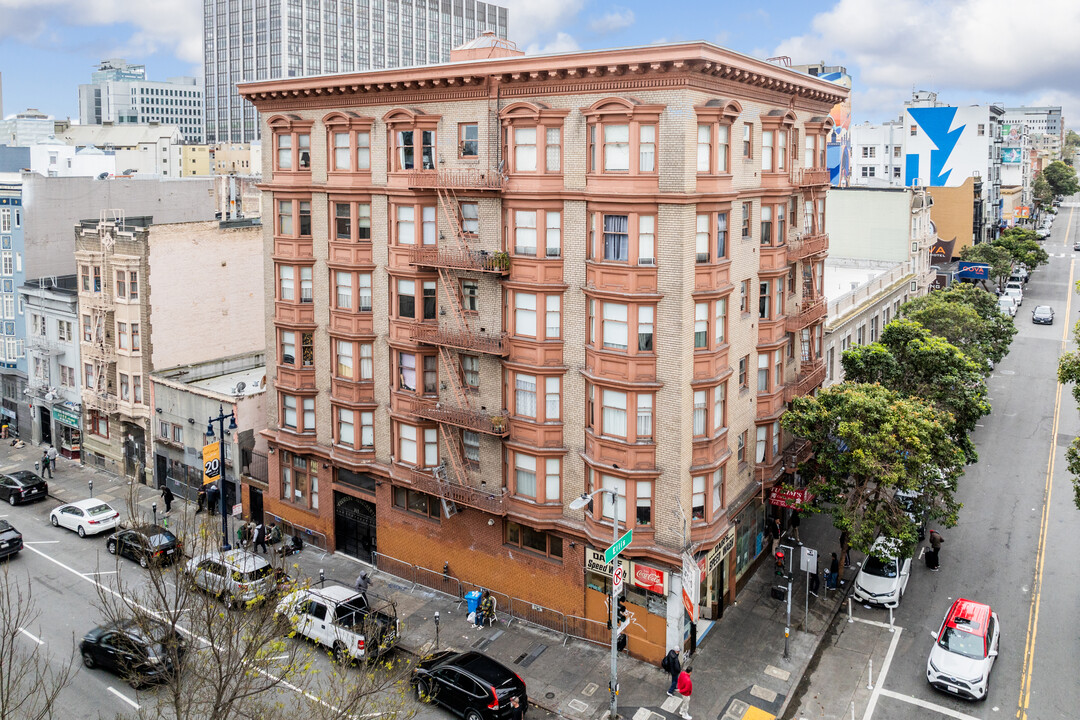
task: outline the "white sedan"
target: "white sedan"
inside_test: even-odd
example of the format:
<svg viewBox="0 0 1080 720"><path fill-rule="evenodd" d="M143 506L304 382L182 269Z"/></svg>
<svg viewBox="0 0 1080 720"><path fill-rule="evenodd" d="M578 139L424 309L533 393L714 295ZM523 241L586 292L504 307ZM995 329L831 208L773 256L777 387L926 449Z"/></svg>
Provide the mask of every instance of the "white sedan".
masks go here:
<svg viewBox="0 0 1080 720"><path fill-rule="evenodd" d="M108 504L96 499L91 498L60 506L50 513L50 521L54 527L64 527L78 533L80 537L97 534L114 529L118 526L120 514Z"/></svg>

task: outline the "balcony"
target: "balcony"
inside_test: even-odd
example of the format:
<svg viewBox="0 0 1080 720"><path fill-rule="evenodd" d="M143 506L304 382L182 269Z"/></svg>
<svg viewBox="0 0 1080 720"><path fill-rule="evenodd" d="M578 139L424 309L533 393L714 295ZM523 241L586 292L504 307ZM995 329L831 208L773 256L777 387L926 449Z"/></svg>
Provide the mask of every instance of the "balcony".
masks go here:
<svg viewBox="0 0 1080 720"><path fill-rule="evenodd" d="M828 168L811 167L798 169L793 172L793 184L803 187L826 185L830 183L831 176Z"/></svg>
<svg viewBox="0 0 1080 720"><path fill-rule="evenodd" d="M809 441L804 439L797 439L788 446L784 451L784 458L785 470L788 472L795 472L799 463L806 462L812 455L812 449Z"/></svg>
<svg viewBox="0 0 1080 720"><path fill-rule="evenodd" d="M29 344L31 353L42 357L55 355L59 356L65 354L65 348L59 345L56 341L52 341L40 336L31 336Z"/></svg>
<svg viewBox="0 0 1080 720"><path fill-rule="evenodd" d="M84 393L82 397L85 408L105 413L115 413L118 409L118 403L117 399L113 394L103 396L96 393Z"/></svg>
<svg viewBox="0 0 1080 720"><path fill-rule="evenodd" d="M817 360L812 362L803 363L794 381L785 387L785 401L790 402L796 397L806 396L814 389L820 386L825 378L826 368L823 360Z"/></svg>
<svg viewBox="0 0 1080 720"><path fill-rule="evenodd" d="M456 483L437 478L433 473L406 467L394 466L393 473L404 478L417 490L465 506L480 510L495 515L506 515L506 503L507 489L503 487L490 490Z"/></svg>
<svg viewBox="0 0 1080 720"><path fill-rule="evenodd" d="M498 356L505 356L509 350L506 341L506 333L497 333L469 330L463 331L431 325L417 324L413 330L413 339L419 342L432 345L446 347L469 352L478 352Z"/></svg>
<svg viewBox="0 0 1080 720"><path fill-rule="evenodd" d="M460 428L498 437L505 437L509 435L509 418L505 412L493 413L486 411L477 411L445 406L440 403L422 402L415 407L415 414L419 417L440 423L452 425Z"/></svg>
<svg viewBox="0 0 1080 720"><path fill-rule="evenodd" d="M496 170L484 171L474 168L455 168L436 170L412 170L407 172L407 183L409 187L417 189L476 190L485 190L500 191L505 187L506 177Z"/></svg>
<svg viewBox="0 0 1080 720"><path fill-rule="evenodd" d="M765 485L778 478L784 470L783 455L781 451L769 464L756 464L754 469L755 479L758 483Z"/></svg>
<svg viewBox="0 0 1080 720"><path fill-rule="evenodd" d="M808 234L794 234L789 238L787 258L789 263L795 262L811 256L827 252L829 245L828 233Z"/></svg>
<svg viewBox="0 0 1080 720"><path fill-rule="evenodd" d="M797 468L798 463L805 462L812 454L809 441L804 439L797 439L791 442L776 455L769 464L760 464L755 466L755 480L763 485L767 484L776 479L784 472L794 472Z"/></svg>
<svg viewBox="0 0 1080 720"><path fill-rule="evenodd" d="M410 262L414 265L420 266L505 274L509 273L509 253L501 252L494 253L482 250L467 250L435 246L420 246L411 248L410 255Z"/></svg>
<svg viewBox="0 0 1080 720"><path fill-rule="evenodd" d="M797 312L786 317L786 331L791 332L797 332L811 325L825 317L827 306L823 297L818 297L811 299L806 299L802 302L797 304Z"/></svg>
<svg viewBox="0 0 1080 720"><path fill-rule="evenodd" d="M97 359L109 363L117 361L117 352L114 346L106 344L91 343L89 344L83 344L81 348L81 352L84 357L90 359Z"/></svg>

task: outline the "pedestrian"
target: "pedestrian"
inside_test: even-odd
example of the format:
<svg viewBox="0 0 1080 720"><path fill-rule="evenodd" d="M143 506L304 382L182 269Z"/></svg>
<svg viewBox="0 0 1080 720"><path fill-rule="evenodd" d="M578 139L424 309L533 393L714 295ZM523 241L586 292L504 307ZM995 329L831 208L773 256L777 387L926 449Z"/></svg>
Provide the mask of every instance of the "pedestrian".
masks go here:
<svg viewBox="0 0 1080 720"><path fill-rule="evenodd" d="M843 565L845 569L851 564L849 548L849 534L847 530L843 530L839 540L841 553L843 553Z"/></svg>
<svg viewBox="0 0 1080 720"><path fill-rule="evenodd" d="M789 519L789 534L797 543L800 547L802 544L799 531L801 520L799 510L793 510Z"/></svg>
<svg viewBox="0 0 1080 720"><path fill-rule="evenodd" d="M42 477L48 476L52 480L52 473L50 465L50 461L47 450L43 451L41 463L42 465Z"/></svg>
<svg viewBox="0 0 1080 720"><path fill-rule="evenodd" d="M681 673L681 664L679 658L679 651L673 648L669 652L663 659L660 666L668 673L671 679L671 683L667 692L668 697L673 697L676 689L679 677Z"/></svg>
<svg viewBox="0 0 1080 720"><path fill-rule="evenodd" d="M782 525L779 517L774 516L771 520L768 521L769 532L773 540L773 545L772 550L774 554L778 550L782 534Z"/></svg>
<svg viewBox="0 0 1080 720"><path fill-rule="evenodd" d="M206 491L205 486L200 486L197 492L197 505L196 514L200 513L204 511L204 507L206 503L207 495Z"/></svg>
<svg viewBox="0 0 1080 720"><path fill-rule="evenodd" d="M929 535L929 540L931 547L931 552L927 554L927 565L931 571L939 571L940 567L940 548L944 541L941 535L935 530L931 529Z"/></svg>
<svg viewBox="0 0 1080 720"><path fill-rule="evenodd" d="M280 529L276 522L270 524L269 528L267 531L267 541L272 545L280 543L282 538L281 530Z"/></svg>
<svg viewBox="0 0 1080 720"><path fill-rule="evenodd" d="M829 570L829 575L827 579L827 589L836 589L838 585L839 567L839 561L837 553L833 552L831 555L831 560Z"/></svg>
<svg viewBox="0 0 1080 720"><path fill-rule="evenodd" d="M521 707L519 698L516 696L512 696L510 702L510 712L508 720L523 720L524 716L524 708Z"/></svg>
<svg viewBox="0 0 1080 720"><path fill-rule="evenodd" d="M56 470L57 464L58 453L54 446L50 444L47 451L50 462L50 469L53 474Z"/></svg>
<svg viewBox="0 0 1080 720"><path fill-rule="evenodd" d="M216 482L211 484L207 490L207 499L209 511L211 515L217 515L219 496L219 490Z"/></svg>
<svg viewBox="0 0 1080 720"><path fill-rule="evenodd" d="M366 590L370 587L371 581L370 574L366 571L362 571L354 583L355 590L366 597Z"/></svg>
<svg viewBox="0 0 1080 720"><path fill-rule="evenodd" d="M692 681L691 677L692 671L692 667L688 667L678 676L677 687L677 691L682 697L678 710L680 716L686 720L691 720L692 716L689 713L689 704L692 693Z"/></svg>
<svg viewBox="0 0 1080 720"><path fill-rule="evenodd" d="M261 546L260 554L268 552L266 541L266 528L261 522L255 526L254 534L253 547L256 549Z"/></svg>
<svg viewBox="0 0 1080 720"><path fill-rule="evenodd" d="M174 495L167 483L162 485L161 494L165 508L165 513L167 514L171 512L171 505L174 499Z"/></svg>

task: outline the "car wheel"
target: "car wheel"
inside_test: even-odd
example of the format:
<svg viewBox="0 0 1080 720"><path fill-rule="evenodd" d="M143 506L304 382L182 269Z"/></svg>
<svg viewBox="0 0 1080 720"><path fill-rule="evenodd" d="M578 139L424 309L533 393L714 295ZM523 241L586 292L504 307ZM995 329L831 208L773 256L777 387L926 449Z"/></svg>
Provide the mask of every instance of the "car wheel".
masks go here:
<svg viewBox="0 0 1080 720"><path fill-rule="evenodd" d="M482 716L475 710L471 710L465 715L465 720L483 720Z"/></svg>
<svg viewBox="0 0 1080 720"><path fill-rule="evenodd" d="M139 560L140 566L144 569L148 569L148 562L145 554L141 554Z"/></svg>
<svg viewBox="0 0 1080 720"><path fill-rule="evenodd" d="M419 680L416 684L416 689L417 697L420 702L427 703L431 701L431 697L430 688L428 682L424 680Z"/></svg>
<svg viewBox="0 0 1080 720"><path fill-rule="evenodd" d="M77 531L78 535L82 538L86 538L86 533L84 527L80 525L79 527L78 525Z"/></svg>
<svg viewBox="0 0 1080 720"><path fill-rule="evenodd" d="M55 515L51 516L50 517L51 524L55 527L58 527L59 525L58 519Z"/></svg>
<svg viewBox="0 0 1080 720"><path fill-rule="evenodd" d="M107 551L112 555L117 555L117 546L115 541L109 541L107 544Z"/></svg>
<svg viewBox="0 0 1080 720"><path fill-rule="evenodd" d="M336 642L333 647L332 651L334 660L338 665L344 665L351 659L344 644L340 642Z"/></svg>
<svg viewBox="0 0 1080 720"><path fill-rule="evenodd" d="M96 664L94 657L88 652L83 651L82 655L82 659L83 663L86 668L94 668Z"/></svg>
<svg viewBox="0 0 1080 720"><path fill-rule="evenodd" d="M15 493L9 493L8 497L8 501L11 506L16 506L17 502L16 498L14 494Z"/></svg>

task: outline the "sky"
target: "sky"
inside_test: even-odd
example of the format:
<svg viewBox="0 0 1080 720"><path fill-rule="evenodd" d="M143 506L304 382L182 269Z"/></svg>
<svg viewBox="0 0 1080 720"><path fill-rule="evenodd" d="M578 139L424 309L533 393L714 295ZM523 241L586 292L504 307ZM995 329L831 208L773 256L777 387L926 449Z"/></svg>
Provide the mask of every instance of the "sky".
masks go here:
<svg viewBox="0 0 1080 720"><path fill-rule="evenodd" d="M936 91L947 104L1063 105L1067 126L1080 126L1080 2L1069 0L827 0L812 3L777 0L735 3L727 0L668 2L652 0L502 0L510 8L510 38L529 53L595 49L702 39L757 58L789 56L794 64L820 63L845 66L853 78L852 122L879 122L897 117L914 89ZM146 66L149 79L201 74L202 0L0 0L0 70L3 86L3 111L7 115L32 107L60 118L77 115L77 85L86 82L100 60L117 56Z"/></svg>

